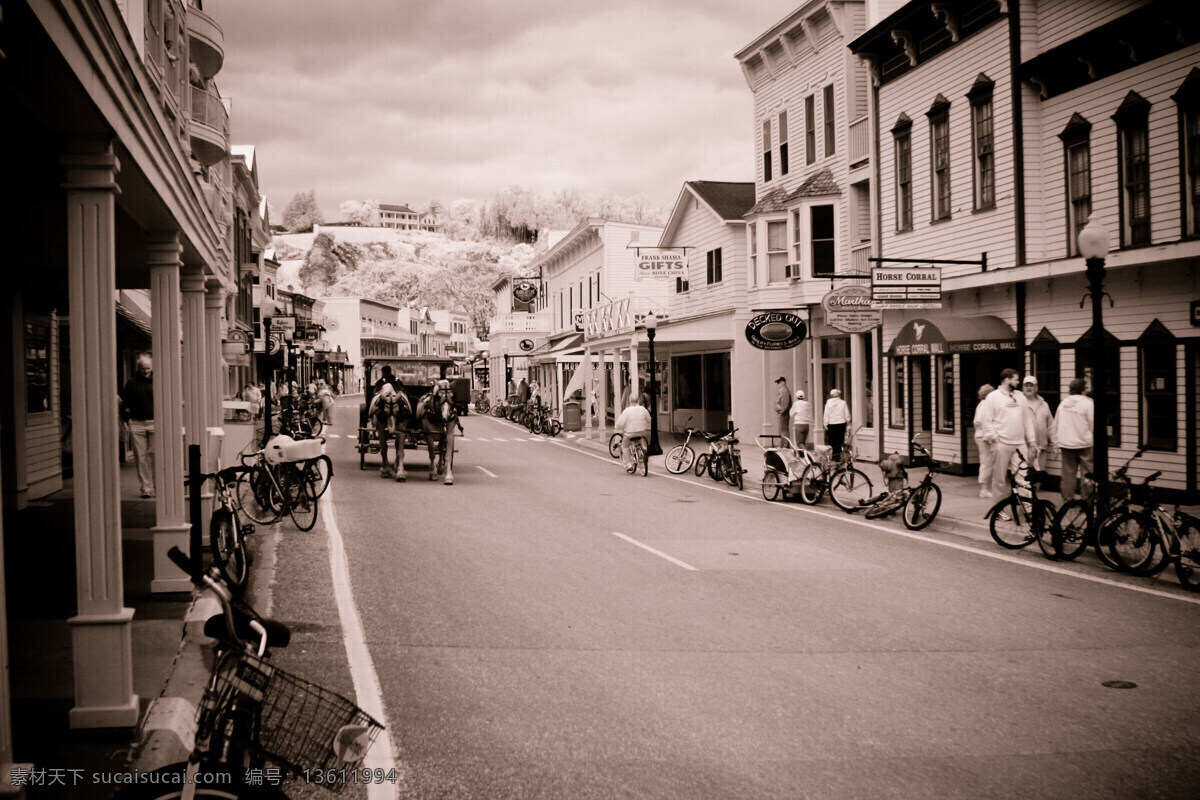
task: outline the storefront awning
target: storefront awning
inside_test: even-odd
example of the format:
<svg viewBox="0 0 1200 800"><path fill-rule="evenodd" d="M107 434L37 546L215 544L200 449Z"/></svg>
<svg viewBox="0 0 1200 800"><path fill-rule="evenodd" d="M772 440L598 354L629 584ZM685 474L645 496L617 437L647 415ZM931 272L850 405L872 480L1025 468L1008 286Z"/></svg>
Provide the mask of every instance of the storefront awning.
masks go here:
<svg viewBox="0 0 1200 800"><path fill-rule="evenodd" d="M564 355L577 350L578 354L582 354L583 346L583 333L578 333L569 336L555 344L541 348L530 353L529 356L536 362L541 363L552 362L556 360L557 356Z"/></svg>
<svg viewBox="0 0 1200 800"><path fill-rule="evenodd" d="M1015 331L1005 322L996 316L984 315L973 317L942 317L934 319L914 319L905 324L893 341L888 354L894 356L967 353L1016 352L1019 342Z"/></svg>

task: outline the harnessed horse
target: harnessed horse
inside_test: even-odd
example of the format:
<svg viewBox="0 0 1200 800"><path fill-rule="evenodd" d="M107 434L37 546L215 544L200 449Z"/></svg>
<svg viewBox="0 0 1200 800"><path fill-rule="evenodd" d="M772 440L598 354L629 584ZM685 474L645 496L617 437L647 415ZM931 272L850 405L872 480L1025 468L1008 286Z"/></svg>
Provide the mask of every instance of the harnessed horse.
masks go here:
<svg viewBox="0 0 1200 800"><path fill-rule="evenodd" d="M445 474L444 485L453 485L453 457L456 432L462 431L449 382L441 379L432 390L419 400L416 415L425 436L430 459L429 480L435 480L438 475Z"/></svg>
<svg viewBox="0 0 1200 800"><path fill-rule="evenodd" d="M383 388L373 396L368 415L377 433L382 461L381 474L384 478L393 477L400 483L406 480L404 465L404 443L408 420L412 418L412 409L408 397L402 392L398 392L386 383ZM395 465L389 464L388 455L388 441L395 437Z"/></svg>

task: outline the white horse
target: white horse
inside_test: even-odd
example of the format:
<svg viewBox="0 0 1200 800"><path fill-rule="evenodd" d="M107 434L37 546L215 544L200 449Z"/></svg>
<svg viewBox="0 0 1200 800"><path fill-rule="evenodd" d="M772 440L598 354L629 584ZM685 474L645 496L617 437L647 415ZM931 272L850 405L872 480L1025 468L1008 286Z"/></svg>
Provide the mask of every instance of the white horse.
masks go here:
<svg viewBox="0 0 1200 800"><path fill-rule="evenodd" d="M436 480L438 475L445 474L444 485L453 485L453 458L456 433L462 431L449 382L443 379L437 382L432 390L418 401L416 416L419 421L425 436L430 459L429 480Z"/></svg>

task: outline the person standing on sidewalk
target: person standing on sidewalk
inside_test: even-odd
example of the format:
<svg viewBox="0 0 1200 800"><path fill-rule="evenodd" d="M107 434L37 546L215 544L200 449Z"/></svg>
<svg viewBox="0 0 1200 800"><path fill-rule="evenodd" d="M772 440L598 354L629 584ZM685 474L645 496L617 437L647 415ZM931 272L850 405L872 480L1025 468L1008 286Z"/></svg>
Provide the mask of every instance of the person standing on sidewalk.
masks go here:
<svg viewBox="0 0 1200 800"><path fill-rule="evenodd" d="M835 460L840 457L845 443L847 429L850 421L850 412L848 406L841 396L840 390L832 389L829 393L829 398L825 405L823 415L823 423L827 436L827 440L832 449L832 456Z"/></svg>
<svg viewBox="0 0 1200 800"><path fill-rule="evenodd" d="M1055 417L1057 440L1062 456L1061 492L1064 502L1074 499L1077 485L1078 473L1085 474L1093 470L1094 425L1094 405L1092 399L1084 394L1086 383L1083 379L1074 379L1069 386L1069 395L1060 406Z"/></svg>
<svg viewBox="0 0 1200 800"><path fill-rule="evenodd" d="M990 384L984 384L978 391L979 402L976 407L974 419L974 437L979 455L979 467L978 482L980 487L978 495L982 498L992 498L993 494L990 488L992 469L994 439L989 439L984 427L981 416L985 401L989 394L995 390Z"/></svg>
<svg viewBox="0 0 1200 800"><path fill-rule="evenodd" d="M797 390L790 411L791 430L793 444L798 448L805 448L812 420L812 412L810 403L805 399L805 394L803 390Z"/></svg>
<svg viewBox="0 0 1200 800"><path fill-rule="evenodd" d="M1036 469L1041 470L1045 461L1044 454L1051 452L1056 448L1056 426L1048 404L1038 393L1038 386L1036 378L1027 374L1022 383L1023 395L1032 418L1035 437L1032 449L1032 453L1028 454L1028 462Z"/></svg>
<svg viewBox="0 0 1200 800"><path fill-rule="evenodd" d="M129 424L135 466L140 484L141 498L151 498L155 496L153 455L154 405L153 400L152 359L149 354L142 354L137 358L135 374L126 382L121 394L121 418Z"/></svg>
<svg viewBox="0 0 1200 800"><path fill-rule="evenodd" d="M783 436L787 436L789 432L789 413L792 402L791 393L787 385L785 378L781 376L775 380L777 387L777 394L773 407L778 419L778 433Z"/></svg>
<svg viewBox="0 0 1200 800"><path fill-rule="evenodd" d="M1035 441L1032 419L1023 395L1016 390L1020 380L1019 373L1013 369L1005 369L1001 374L999 388L989 394L983 405L980 415L986 439L993 439L992 490L998 497L1009 493L1008 473L1018 448L1024 449L1028 460L1028 453Z"/></svg>

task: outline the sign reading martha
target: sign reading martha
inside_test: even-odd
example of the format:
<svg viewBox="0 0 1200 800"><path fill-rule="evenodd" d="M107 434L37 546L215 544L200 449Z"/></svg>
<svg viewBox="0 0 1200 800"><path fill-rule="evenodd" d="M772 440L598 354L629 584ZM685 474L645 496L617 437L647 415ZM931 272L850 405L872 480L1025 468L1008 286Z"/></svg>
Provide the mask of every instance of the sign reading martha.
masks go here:
<svg viewBox="0 0 1200 800"><path fill-rule="evenodd" d="M751 319L747 324L745 333L748 341L755 348L765 350L783 350L793 348L802 342L807 337L807 325L802 319L793 313L780 311L763 313Z"/></svg>
<svg viewBox="0 0 1200 800"><path fill-rule="evenodd" d="M513 298L519 302L528 304L535 300L538 294L538 290L536 282L531 279L517 279L514 283L512 292Z"/></svg>
<svg viewBox="0 0 1200 800"><path fill-rule="evenodd" d="M861 286L845 286L826 293L822 301L826 322L833 327L847 333L859 333L872 330L882 323L882 311L872 307L871 291Z"/></svg>
<svg viewBox="0 0 1200 800"><path fill-rule="evenodd" d="M535 346L533 340L529 339L524 339L519 342L519 348L523 351L527 352L533 350Z"/></svg>
<svg viewBox="0 0 1200 800"><path fill-rule="evenodd" d="M871 293L871 307L875 309L938 309L942 308L941 297L941 267L914 267L910 266L890 267L875 266L872 270Z"/></svg>
<svg viewBox="0 0 1200 800"><path fill-rule="evenodd" d="M637 258L637 267L635 271L635 281L687 278L687 263L685 254L681 252L667 251L640 252Z"/></svg>

